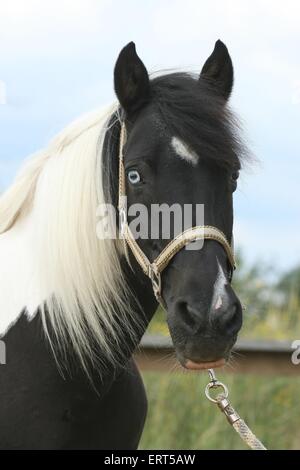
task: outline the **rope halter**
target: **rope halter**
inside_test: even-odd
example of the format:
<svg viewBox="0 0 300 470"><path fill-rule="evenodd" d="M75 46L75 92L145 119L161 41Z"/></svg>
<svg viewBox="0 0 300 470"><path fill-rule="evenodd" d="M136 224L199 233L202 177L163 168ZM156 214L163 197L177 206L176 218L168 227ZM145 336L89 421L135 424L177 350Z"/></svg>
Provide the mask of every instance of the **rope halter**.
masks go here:
<svg viewBox="0 0 300 470"><path fill-rule="evenodd" d="M182 232L169 242L152 263L142 250L136 241L128 225L126 203L126 182L124 162L124 155L123 151L127 138L125 123L123 122L121 126L119 153L119 190L118 205L121 229L121 235L126 242L132 253L145 274L150 278L156 299L163 305L161 275L162 271L166 268L173 257L183 248L188 244L197 240L203 240L207 239L216 241L223 246L226 253L232 269L235 269L235 262L233 248L222 231L215 227L205 225L192 227Z"/></svg>

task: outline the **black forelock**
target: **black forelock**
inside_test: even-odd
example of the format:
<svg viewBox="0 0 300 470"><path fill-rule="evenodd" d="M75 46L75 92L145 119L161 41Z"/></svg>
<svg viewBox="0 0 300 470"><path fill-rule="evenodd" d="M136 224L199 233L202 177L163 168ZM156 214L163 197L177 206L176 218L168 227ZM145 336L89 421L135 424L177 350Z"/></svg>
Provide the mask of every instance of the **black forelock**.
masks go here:
<svg viewBox="0 0 300 470"><path fill-rule="evenodd" d="M151 80L151 101L157 108L171 135L178 137L198 153L199 157L213 162L221 166L231 169L242 165L244 158L247 154L245 147L242 143L240 136L239 124L222 97L217 94L208 81L203 78L197 78L187 73L171 73L166 75L159 76Z"/></svg>

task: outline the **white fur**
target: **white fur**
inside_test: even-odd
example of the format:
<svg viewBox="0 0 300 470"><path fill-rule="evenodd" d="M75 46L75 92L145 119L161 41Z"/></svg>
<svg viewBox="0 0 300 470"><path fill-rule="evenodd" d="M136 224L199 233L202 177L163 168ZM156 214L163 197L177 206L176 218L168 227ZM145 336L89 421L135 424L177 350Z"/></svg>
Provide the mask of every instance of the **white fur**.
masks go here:
<svg viewBox="0 0 300 470"><path fill-rule="evenodd" d="M199 158L197 154L186 144L180 139L176 137L173 137L171 141L171 145L173 149L179 157L191 164L192 166L196 166L198 162Z"/></svg>
<svg viewBox="0 0 300 470"><path fill-rule="evenodd" d="M121 272L118 248L114 240L96 238L96 211L98 204L104 202L101 169L101 160L103 141L108 119L116 109L115 105L106 110L94 113L74 123L56 137L46 150L41 151L30 160L14 184L0 199L0 278L0 334L4 334L17 319L22 309L26 306L28 318L32 318L38 306L45 301L46 309L40 308L46 333L49 322L53 328L56 342L63 347L71 342L85 368L87 359L95 360L92 345L93 341L99 345L108 358L114 360L114 352L107 335L117 340L120 328L127 329L131 335L133 319L128 311L126 286ZM117 326L116 311L121 326Z"/></svg>
<svg viewBox="0 0 300 470"><path fill-rule="evenodd" d="M226 276L220 263L218 259L217 260L218 268L218 272L216 280L214 284L213 296L212 301L212 308L216 310L217 310L222 307L224 294L226 294L225 288L228 283Z"/></svg>
<svg viewBox="0 0 300 470"><path fill-rule="evenodd" d="M11 230L0 235L0 284L1 288L0 301L0 335L4 334L17 319L22 309L26 306L28 318L31 318L41 300L34 288L36 284L36 260L34 247L35 245L34 222L33 217L25 217L15 224Z"/></svg>

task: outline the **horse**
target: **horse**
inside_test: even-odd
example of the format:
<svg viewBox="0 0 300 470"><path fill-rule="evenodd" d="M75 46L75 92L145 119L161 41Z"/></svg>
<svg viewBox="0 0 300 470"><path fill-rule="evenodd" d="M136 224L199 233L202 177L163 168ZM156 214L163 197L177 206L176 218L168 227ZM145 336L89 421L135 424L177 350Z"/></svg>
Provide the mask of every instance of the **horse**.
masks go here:
<svg viewBox="0 0 300 470"><path fill-rule="evenodd" d="M237 121L227 104L233 87L233 65L226 46L218 39L200 74L174 71L150 77L132 42L121 50L114 68L114 88L118 100L109 107L87 114L70 125L52 140L48 146L27 159L13 185L0 198L0 340L6 347L6 365L0 365L0 447L3 449L137 449L147 414L147 398L140 374L132 356L161 301L179 363L187 369L202 369L225 364L242 324L242 306L231 285L232 271L233 195L245 154ZM197 242L194 208L187 237L107 237L98 211L101 204L111 205L119 216L125 216L125 229L132 218L120 205L120 196L127 195L127 209L138 203L149 209L153 204L205 206L202 246L189 249ZM124 220L117 218L117 229L124 228ZM155 260L163 253L163 269Z"/></svg>

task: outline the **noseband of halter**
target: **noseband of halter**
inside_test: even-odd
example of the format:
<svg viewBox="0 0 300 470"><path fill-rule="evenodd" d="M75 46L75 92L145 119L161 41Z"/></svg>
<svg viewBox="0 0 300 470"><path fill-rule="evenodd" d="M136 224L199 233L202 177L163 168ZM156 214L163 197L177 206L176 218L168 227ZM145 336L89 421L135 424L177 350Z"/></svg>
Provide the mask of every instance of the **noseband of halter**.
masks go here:
<svg viewBox="0 0 300 470"><path fill-rule="evenodd" d="M174 239L169 242L152 263L139 246L134 237L129 227L127 217L126 194L126 184L123 149L127 138L125 123L123 122L121 126L119 152L119 188L118 207L120 216L121 234L123 238L126 242L135 258L141 267L144 273L150 278L156 299L163 305L161 275L162 271L166 268L173 257L183 248L188 244L194 241L207 239L214 240L222 245L226 253L232 269L235 269L235 262L233 248L228 241L224 233L214 226L194 226L177 235Z"/></svg>

